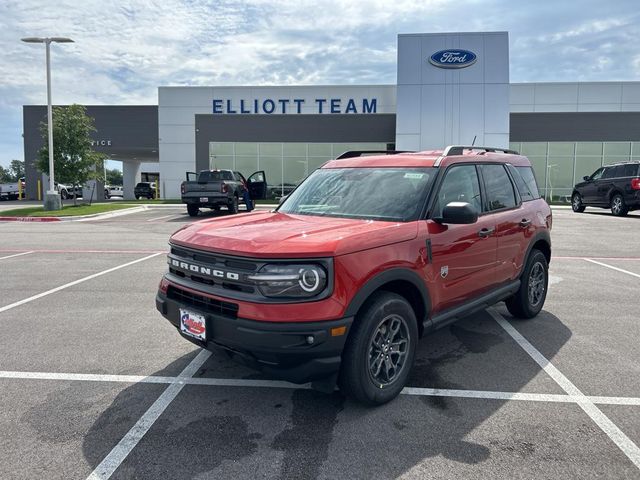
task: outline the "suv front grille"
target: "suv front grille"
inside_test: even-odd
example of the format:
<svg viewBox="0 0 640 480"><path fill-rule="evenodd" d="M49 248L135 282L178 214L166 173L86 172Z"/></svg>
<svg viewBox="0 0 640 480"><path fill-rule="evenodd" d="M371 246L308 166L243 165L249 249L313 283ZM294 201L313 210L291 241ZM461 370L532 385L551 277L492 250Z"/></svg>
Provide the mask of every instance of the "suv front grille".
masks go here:
<svg viewBox="0 0 640 480"><path fill-rule="evenodd" d="M236 319L239 308L237 304L229 302L225 302L189 292L170 285L167 291L167 297L178 302L183 305L190 306L202 312L226 317Z"/></svg>

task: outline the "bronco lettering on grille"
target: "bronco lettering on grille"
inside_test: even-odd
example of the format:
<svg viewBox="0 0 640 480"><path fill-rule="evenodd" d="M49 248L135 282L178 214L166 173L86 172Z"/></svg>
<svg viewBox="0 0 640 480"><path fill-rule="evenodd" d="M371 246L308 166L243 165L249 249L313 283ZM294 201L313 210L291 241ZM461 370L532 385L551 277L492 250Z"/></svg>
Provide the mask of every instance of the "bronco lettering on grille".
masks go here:
<svg viewBox="0 0 640 480"><path fill-rule="evenodd" d="M175 267L185 270L203 275L217 277L215 278L234 280L239 280L240 278L239 274L231 272L226 272L222 270L212 269L209 267L202 266L174 259L170 259L170 264Z"/></svg>

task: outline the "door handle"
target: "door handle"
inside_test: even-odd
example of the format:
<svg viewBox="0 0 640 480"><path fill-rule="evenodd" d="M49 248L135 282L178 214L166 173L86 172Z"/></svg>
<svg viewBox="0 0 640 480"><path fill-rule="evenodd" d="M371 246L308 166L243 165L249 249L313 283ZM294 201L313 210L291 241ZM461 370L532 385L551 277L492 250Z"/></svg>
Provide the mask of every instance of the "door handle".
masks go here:
<svg viewBox="0 0 640 480"><path fill-rule="evenodd" d="M484 228L478 231L478 235L482 238L484 238L488 237L495 232L495 228Z"/></svg>
<svg viewBox="0 0 640 480"><path fill-rule="evenodd" d="M531 220L525 218L520 221L519 225L524 228L525 227L529 227L527 226L531 225Z"/></svg>

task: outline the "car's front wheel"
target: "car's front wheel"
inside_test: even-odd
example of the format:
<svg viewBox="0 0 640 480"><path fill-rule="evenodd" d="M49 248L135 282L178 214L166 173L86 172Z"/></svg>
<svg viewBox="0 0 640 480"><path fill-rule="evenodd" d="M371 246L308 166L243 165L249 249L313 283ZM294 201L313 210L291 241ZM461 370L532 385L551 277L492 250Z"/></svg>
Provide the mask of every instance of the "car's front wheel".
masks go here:
<svg viewBox="0 0 640 480"><path fill-rule="evenodd" d="M579 193L575 193L572 197L572 210L577 213L581 213L585 211L585 206L582 202L582 198L580 194Z"/></svg>
<svg viewBox="0 0 640 480"><path fill-rule="evenodd" d="M346 343L342 358L339 385L342 392L349 397L369 405L379 405L390 401L400 393L405 384L414 359L418 335L416 316L410 304L400 295L389 292L380 292L368 301L356 318Z"/></svg>
<svg viewBox="0 0 640 480"><path fill-rule="evenodd" d="M521 277L521 283L518 291L511 297L505 301L508 311L515 317L527 319L535 317L542 309L546 298L548 285L548 263L544 254L539 250L533 249L530 254Z"/></svg>
<svg viewBox="0 0 640 480"><path fill-rule="evenodd" d="M68 193L64 188L61 192L61 197L64 201L65 200L69 198L69 194Z"/></svg>
<svg viewBox="0 0 640 480"><path fill-rule="evenodd" d="M623 216L627 215L628 211L626 204L622 195L618 193L613 196L611 200L610 208L612 213L617 216Z"/></svg>

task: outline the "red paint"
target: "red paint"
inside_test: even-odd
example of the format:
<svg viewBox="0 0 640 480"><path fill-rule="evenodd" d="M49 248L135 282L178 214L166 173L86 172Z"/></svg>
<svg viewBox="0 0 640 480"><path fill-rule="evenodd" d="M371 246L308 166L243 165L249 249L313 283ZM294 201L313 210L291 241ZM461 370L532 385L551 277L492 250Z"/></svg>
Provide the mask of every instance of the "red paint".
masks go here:
<svg viewBox="0 0 640 480"><path fill-rule="evenodd" d="M17 222L58 222L63 220L58 217L18 217L0 216L0 221L8 221L8 222L12 221Z"/></svg>

